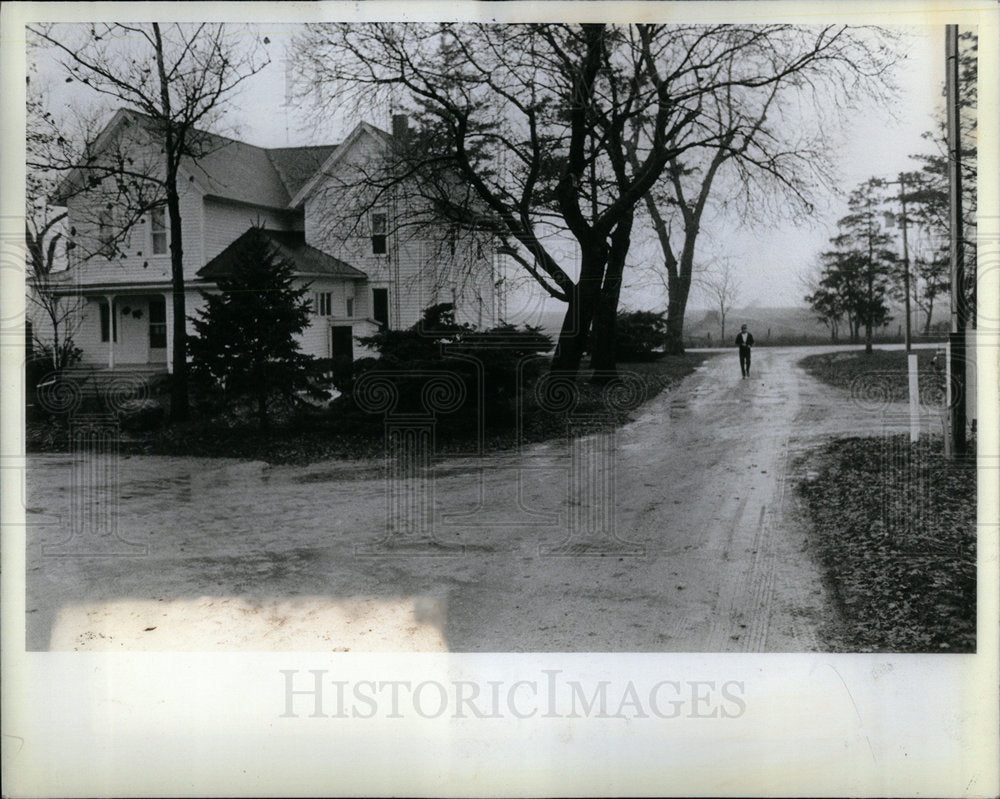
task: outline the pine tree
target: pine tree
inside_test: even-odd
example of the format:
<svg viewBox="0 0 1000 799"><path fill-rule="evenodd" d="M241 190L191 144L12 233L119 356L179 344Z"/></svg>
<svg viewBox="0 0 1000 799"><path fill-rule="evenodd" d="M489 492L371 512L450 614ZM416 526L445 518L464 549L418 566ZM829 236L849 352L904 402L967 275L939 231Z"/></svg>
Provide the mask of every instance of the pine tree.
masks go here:
<svg viewBox="0 0 1000 799"><path fill-rule="evenodd" d="M301 352L295 337L309 325L310 303L303 299L309 288L293 288L293 265L279 254L263 230L255 226L237 242L234 261L237 265L230 274L217 280L220 294L201 293L207 305L192 322L196 334L190 341L193 376L203 386L216 388L228 401L248 399L255 403L260 430L269 428L269 405L277 396L294 403L301 391L316 398L323 394L317 359Z"/></svg>
<svg viewBox="0 0 1000 799"><path fill-rule="evenodd" d="M851 194L848 200L849 214L838 221L839 234L831 239L840 267L853 275L852 285L860 278L863 288L860 296L852 298L855 320L865 327L866 352L872 352L873 331L891 321L886 297L897 256L889 249L892 240L880 227L876 215L878 180L869 180L859 185Z"/></svg>

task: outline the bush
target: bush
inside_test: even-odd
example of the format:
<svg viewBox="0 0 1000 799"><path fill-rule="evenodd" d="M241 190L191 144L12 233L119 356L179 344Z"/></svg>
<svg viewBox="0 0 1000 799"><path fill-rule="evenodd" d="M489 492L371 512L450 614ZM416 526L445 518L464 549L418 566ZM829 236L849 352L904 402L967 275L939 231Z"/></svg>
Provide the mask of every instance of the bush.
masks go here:
<svg viewBox="0 0 1000 799"><path fill-rule="evenodd" d="M54 357L52 345L47 343L38 343L33 351L28 357L25 364L25 401L33 416L39 413L46 415L44 409L40 408L37 398L38 385L43 381L79 363L82 358L82 350L74 345L71 339L66 339L60 346ZM58 368L54 367L54 363L60 364Z"/></svg>
<svg viewBox="0 0 1000 799"><path fill-rule="evenodd" d="M449 416L456 428L476 425L481 411L488 425L508 423L515 417L518 399L518 372L527 385L532 385L545 366L541 358L534 357L551 349L553 341L537 328L505 325L482 331L455 322L452 304L446 303L428 307L419 322L407 330L383 330L372 336L357 339L364 345L379 352L378 360L362 359L355 363L351 391L336 404L341 412L364 412L372 407L368 400L354 391L362 375L366 376L365 384L379 374L391 385L396 399L394 411L398 413L425 413L432 409Z"/></svg>
<svg viewBox="0 0 1000 799"><path fill-rule="evenodd" d="M38 383L46 376L78 364L82 358L82 350L74 345L71 339L66 339L54 354L52 345L48 343L37 343L34 349L26 361L26 388L29 393L33 392ZM58 363L58 368L52 365Z"/></svg>
<svg viewBox="0 0 1000 799"><path fill-rule="evenodd" d="M148 399L138 399L125 402L117 412L118 421L122 429L129 432L145 432L157 429L162 425L165 415L164 406L156 400Z"/></svg>
<svg viewBox="0 0 1000 799"><path fill-rule="evenodd" d="M662 349L666 343L666 319L663 312L643 311L618 312L616 320L615 358L617 362L646 362L656 360L664 355ZM588 343L588 350L592 352L593 333Z"/></svg>

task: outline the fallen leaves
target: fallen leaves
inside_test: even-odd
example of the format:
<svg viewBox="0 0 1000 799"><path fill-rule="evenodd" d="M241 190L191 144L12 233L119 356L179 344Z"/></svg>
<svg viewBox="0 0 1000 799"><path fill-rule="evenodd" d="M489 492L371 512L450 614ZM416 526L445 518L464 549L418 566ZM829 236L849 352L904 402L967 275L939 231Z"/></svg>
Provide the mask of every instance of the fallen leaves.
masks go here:
<svg viewBox="0 0 1000 799"><path fill-rule="evenodd" d="M845 636L848 647L865 651L921 652L938 651L975 652L976 596L976 474L974 459L951 461L940 455L940 442L926 439L911 445L903 435L886 437L842 439L830 443L815 455L819 472L817 479L801 481L797 489L806 499L813 525L812 542L818 550L848 628Z"/></svg>

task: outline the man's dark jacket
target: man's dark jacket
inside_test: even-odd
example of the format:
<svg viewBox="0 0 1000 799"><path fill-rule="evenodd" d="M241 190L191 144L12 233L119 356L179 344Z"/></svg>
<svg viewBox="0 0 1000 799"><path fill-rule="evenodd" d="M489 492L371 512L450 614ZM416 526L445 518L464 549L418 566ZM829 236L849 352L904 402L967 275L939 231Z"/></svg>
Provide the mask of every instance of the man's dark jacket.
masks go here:
<svg viewBox="0 0 1000 799"><path fill-rule="evenodd" d="M747 340L745 346L743 343L741 337L742 333L736 335L736 345L740 347L740 349L748 349L754 345L754 340L752 334L747 333Z"/></svg>

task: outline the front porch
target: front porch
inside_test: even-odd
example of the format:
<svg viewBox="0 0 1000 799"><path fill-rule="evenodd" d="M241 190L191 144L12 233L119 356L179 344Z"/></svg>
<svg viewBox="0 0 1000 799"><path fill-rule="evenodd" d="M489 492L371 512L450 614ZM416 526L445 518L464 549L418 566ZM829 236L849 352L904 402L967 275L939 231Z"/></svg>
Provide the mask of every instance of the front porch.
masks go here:
<svg viewBox="0 0 1000 799"><path fill-rule="evenodd" d="M169 371L172 346L172 314L168 313L169 293L117 292L85 295L84 319L80 337L85 364L113 369L124 367L151 367L163 371Z"/></svg>
<svg viewBox="0 0 1000 799"><path fill-rule="evenodd" d="M78 323L73 332L74 343L82 352L80 366L91 369L148 369L155 373L170 373L172 369L174 323L172 290L169 284L119 285L81 287L61 294L78 302ZM204 284L196 281L186 293L186 316L194 314L203 304L199 290Z"/></svg>

